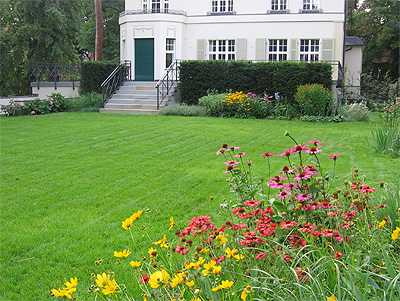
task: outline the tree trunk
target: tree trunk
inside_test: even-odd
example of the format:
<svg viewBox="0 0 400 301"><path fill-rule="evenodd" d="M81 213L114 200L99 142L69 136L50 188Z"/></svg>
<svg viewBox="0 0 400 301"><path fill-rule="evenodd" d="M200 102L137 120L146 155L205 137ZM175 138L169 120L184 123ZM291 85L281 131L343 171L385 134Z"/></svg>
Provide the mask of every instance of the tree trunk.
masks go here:
<svg viewBox="0 0 400 301"><path fill-rule="evenodd" d="M96 26L95 47L95 61L102 61L103 41L103 24L102 7L101 0L94 0L95 9L96 21Z"/></svg>

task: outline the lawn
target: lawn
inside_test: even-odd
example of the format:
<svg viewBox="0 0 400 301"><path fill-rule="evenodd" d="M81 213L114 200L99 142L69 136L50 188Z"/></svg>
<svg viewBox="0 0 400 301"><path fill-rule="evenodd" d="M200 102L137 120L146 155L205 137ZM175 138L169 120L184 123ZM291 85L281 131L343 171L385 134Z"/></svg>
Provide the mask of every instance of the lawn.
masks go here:
<svg viewBox="0 0 400 301"><path fill-rule="evenodd" d="M231 199L222 158L215 154L223 143L240 147L253 162L254 173L268 178L266 161L259 156L266 152L281 153L294 143L282 134L287 130L300 144L315 138L324 143L322 159L326 165L333 163L326 155L341 152L336 168L338 174L351 177L353 167L359 169L360 177L365 177L369 186L378 187L380 180L399 183L400 161L376 153L368 147L367 140L370 136L370 122L328 123L309 123L273 120L252 120L188 117L114 115L91 113L59 113L40 116L0 117L1 154L0 262L1 266L0 291L3 300L44 300L50 297L50 289L59 287L71 277L78 277L81 287L88 287L93 283L89 274L107 271L114 262L113 252L130 248L134 257L138 259L147 254L147 239L136 240L134 245L121 225L122 221L138 210L145 210L141 222L151 226L145 231L156 241L169 225L169 218L173 215L178 226L185 227L192 216L205 215L218 219L223 198ZM283 158L273 157L271 168L274 174L285 164ZM80 289L77 296L79 300L91 299L94 295L87 294L85 289ZM94 264L101 257L103 264Z"/></svg>

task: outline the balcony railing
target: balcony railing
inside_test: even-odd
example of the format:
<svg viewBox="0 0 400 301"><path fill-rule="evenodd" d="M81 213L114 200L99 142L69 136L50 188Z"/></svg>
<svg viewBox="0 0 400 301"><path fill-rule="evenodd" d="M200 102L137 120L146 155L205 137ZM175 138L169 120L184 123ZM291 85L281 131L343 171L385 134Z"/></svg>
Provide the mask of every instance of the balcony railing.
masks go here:
<svg viewBox="0 0 400 301"><path fill-rule="evenodd" d="M127 15L146 14L152 14L159 13L164 14L181 15L186 16L187 14L188 13L182 10L162 9L142 9L140 10L130 10L122 12L121 12L119 16L120 18Z"/></svg>

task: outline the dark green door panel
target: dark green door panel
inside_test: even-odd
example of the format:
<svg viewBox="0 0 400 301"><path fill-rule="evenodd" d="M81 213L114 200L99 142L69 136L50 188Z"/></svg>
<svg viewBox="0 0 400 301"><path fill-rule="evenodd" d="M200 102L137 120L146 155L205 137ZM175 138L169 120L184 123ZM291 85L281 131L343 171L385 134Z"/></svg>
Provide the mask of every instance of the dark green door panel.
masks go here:
<svg viewBox="0 0 400 301"><path fill-rule="evenodd" d="M154 81L154 39L135 39L135 81Z"/></svg>

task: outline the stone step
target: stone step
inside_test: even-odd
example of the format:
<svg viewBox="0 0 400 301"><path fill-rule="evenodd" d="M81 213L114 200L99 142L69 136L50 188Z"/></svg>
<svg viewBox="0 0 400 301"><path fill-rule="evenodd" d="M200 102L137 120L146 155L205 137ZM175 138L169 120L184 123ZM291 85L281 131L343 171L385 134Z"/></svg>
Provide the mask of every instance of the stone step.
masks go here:
<svg viewBox="0 0 400 301"><path fill-rule="evenodd" d="M127 114L146 115L157 115L159 111L155 110L137 109L115 109L109 108L111 109L103 108L98 112L103 113L110 113Z"/></svg>
<svg viewBox="0 0 400 301"><path fill-rule="evenodd" d="M126 97L115 97L114 95L114 97L110 99L107 103L112 103L131 104L155 104L157 103L157 99L155 98L151 98L143 97L143 98L136 96L132 96L132 98Z"/></svg>
<svg viewBox="0 0 400 301"><path fill-rule="evenodd" d="M141 109L148 110L157 110L157 105L155 104L130 104L112 103L107 103L104 107L104 109L134 109L143 110Z"/></svg>

